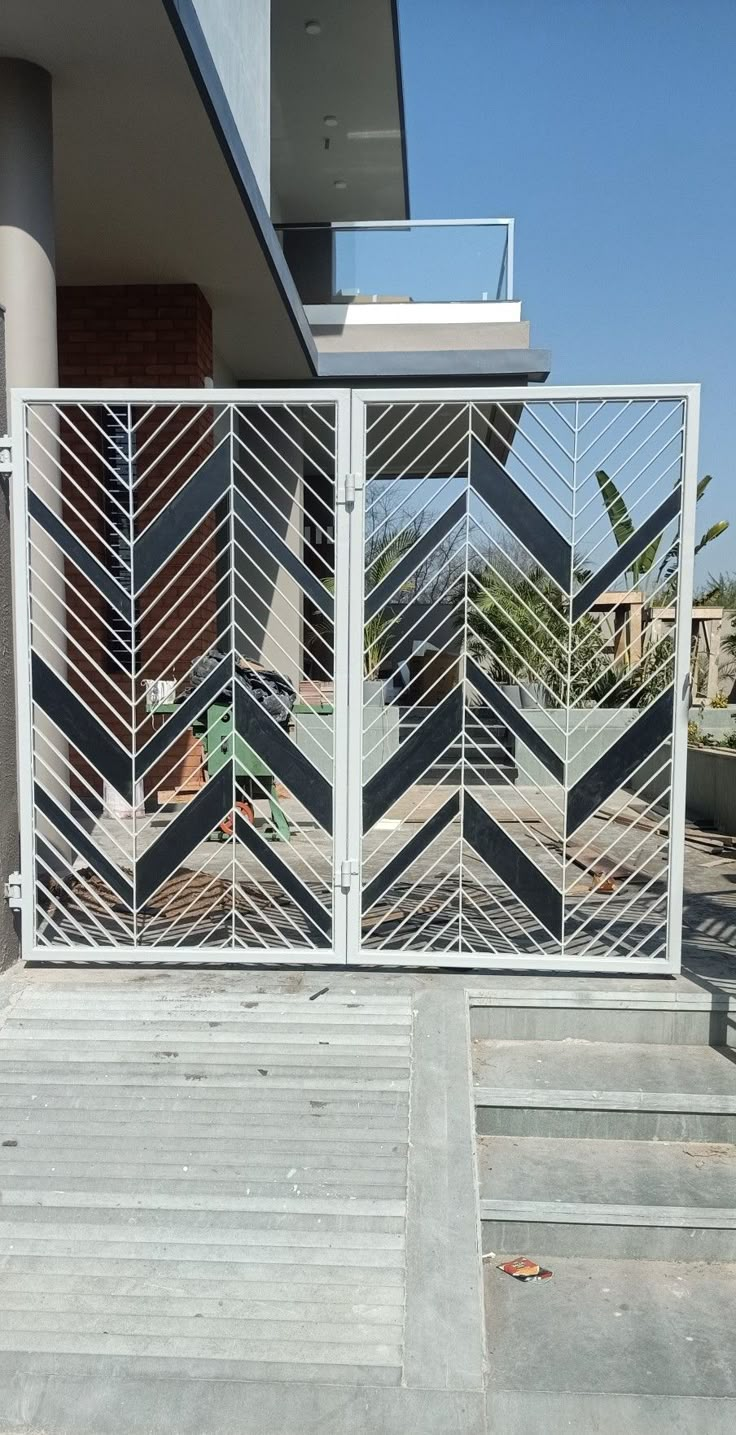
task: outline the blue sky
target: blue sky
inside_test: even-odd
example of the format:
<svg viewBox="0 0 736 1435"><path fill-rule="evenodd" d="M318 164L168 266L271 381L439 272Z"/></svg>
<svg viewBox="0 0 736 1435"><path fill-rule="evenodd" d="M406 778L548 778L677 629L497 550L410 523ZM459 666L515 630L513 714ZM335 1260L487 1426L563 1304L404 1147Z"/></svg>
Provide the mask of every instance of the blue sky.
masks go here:
<svg viewBox="0 0 736 1435"><path fill-rule="evenodd" d="M551 349L553 383L700 381L702 387L700 470L715 477L699 510L699 530L720 517L731 519L731 530L709 549L697 576L736 566L736 378L734 331L736 315L736 0L399 0L412 210L416 218L512 215L517 220L516 287L536 345Z"/></svg>

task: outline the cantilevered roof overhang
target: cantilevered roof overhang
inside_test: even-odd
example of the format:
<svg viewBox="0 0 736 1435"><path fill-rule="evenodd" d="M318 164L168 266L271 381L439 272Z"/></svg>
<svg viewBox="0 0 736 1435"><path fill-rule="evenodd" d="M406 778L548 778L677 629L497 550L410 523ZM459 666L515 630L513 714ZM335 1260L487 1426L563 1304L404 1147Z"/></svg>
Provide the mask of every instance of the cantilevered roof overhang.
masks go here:
<svg viewBox="0 0 736 1435"><path fill-rule="evenodd" d="M57 277L60 285L197 283L212 306L218 359L232 382L412 381L468 378L487 382L547 378L548 354L520 349L320 353L191 0L1 0L0 55L32 61L52 74ZM308 37L304 28L314 12L306 0L273 0L273 61L277 85L290 102L281 108L272 158L272 188L283 219L403 218L408 212L404 115L395 0L319 0L320 35ZM289 68L302 54L284 52L289 30L320 42L290 89ZM325 114L336 114L338 126L324 127ZM329 132L336 147L323 148Z"/></svg>
<svg viewBox="0 0 736 1435"><path fill-rule="evenodd" d="M274 0L272 7L272 102L271 185L273 218L284 223L328 222L334 220L400 220L409 216L407 157L397 0Z"/></svg>
<svg viewBox="0 0 736 1435"><path fill-rule="evenodd" d="M389 350L358 352L325 352L319 354L319 379L330 382L363 385L369 382L382 381L409 384L418 382L445 383L471 382L475 384L543 382L549 377L551 358L548 350L515 348L505 349L468 349Z"/></svg>
<svg viewBox="0 0 736 1435"><path fill-rule="evenodd" d="M51 73L53 82L57 271L59 284L198 283L212 306L217 347L224 365L236 379L306 380L316 372L316 351L307 320L199 26L191 0L69 0L2 0L0 7L0 54L37 63Z"/></svg>

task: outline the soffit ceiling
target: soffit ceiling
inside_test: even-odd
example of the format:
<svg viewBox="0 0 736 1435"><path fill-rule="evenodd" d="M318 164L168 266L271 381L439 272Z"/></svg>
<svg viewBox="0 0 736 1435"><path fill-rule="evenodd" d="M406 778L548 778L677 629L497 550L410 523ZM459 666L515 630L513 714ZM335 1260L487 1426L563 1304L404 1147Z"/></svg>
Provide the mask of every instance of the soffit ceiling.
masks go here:
<svg viewBox="0 0 736 1435"><path fill-rule="evenodd" d="M272 0L272 135L271 178L273 217L287 222L406 218L405 165L400 68L394 29L394 8L390 0L361 0L356 4L341 0ZM309 35L304 26L315 19L321 28L318 35ZM337 118L337 126L324 125L326 114Z"/></svg>
<svg viewBox="0 0 736 1435"><path fill-rule="evenodd" d="M59 284L197 283L212 304L218 352L235 379L302 379L312 373L303 339L264 251L264 236L246 211L163 5L149 0L76 0L70 5L49 0L2 0L0 7L0 54L29 60L49 70L53 79L57 269Z"/></svg>

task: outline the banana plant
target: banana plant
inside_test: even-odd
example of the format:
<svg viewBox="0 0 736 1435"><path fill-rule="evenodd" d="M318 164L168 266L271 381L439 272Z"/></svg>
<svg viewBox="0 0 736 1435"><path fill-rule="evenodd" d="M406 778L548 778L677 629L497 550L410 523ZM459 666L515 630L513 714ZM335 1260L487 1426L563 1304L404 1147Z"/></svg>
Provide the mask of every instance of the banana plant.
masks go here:
<svg viewBox="0 0 736 1435"><path fill-rule="evenodd" d="M381 525L369 537L366 548L365 567L366 592L369 592L378 586L404 555L410 551L420 534L419 526L416 522L399 531L390 525ZM389 604L364 623L364 677L369 680L378 678L381 666L394 640L389 630L395 616L393 606ZM315 620L315 626L320 633L326 634L330 625L321 617ZM411 591L413 579L400 587L397 595ZM324 580L326 589L334 594L334 577Z"/></svg>
<svg viewBox="0 0 736 1435"><path fill-rule="evenodd" d="M672 578L677 570L679 558L679 537L660 555L663 534L661 534L649 544L627 570L632 587L639 586L651 573L655 578L655 586ZM603 469L596 471L596 477L617 546L621 547L636 531L624 499L613 481ZM721 520L713 524L702 534L695 547L695 555L724 533L729 527L729 520ZM712 479L712 475L706 475L697 483L696 502L701 499Z"/></svg>

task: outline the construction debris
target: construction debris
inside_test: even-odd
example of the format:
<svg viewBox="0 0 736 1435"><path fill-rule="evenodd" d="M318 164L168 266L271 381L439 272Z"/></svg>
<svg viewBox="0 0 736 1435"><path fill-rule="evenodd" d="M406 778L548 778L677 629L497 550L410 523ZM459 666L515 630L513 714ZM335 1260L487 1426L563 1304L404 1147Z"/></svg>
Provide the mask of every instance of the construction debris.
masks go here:
<svg viewBox="0 0 736 1435"><path fill-rule="evenodd" d="M502 1264L496 1268L522 1282L535 1281L544 1281L550 1279L554 1273L550 1270L545 1268L525 1257L521 1257Z"/></svg>

